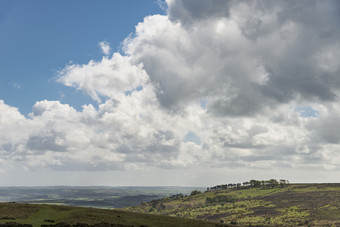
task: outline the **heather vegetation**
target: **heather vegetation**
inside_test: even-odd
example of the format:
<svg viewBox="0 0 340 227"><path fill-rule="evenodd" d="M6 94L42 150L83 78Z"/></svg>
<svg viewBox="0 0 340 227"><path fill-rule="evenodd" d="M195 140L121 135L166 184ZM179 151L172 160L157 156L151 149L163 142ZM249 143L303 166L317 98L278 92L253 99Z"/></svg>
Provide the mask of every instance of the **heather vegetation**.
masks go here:
<svg viewBox="0 0 340 227"><path fill-rule="evenodd" d="M27 204L11 203L0 203L0 227L83 227L158 227L162 226L177 227L183 226L190 227L204 226L209 227L217 227L223 225L210 222L180 218L155 215L133 213L120 210L90 208L55 205Z"/></svg>
<svg viewBox="0 0 340 227"><path fill-rule="evenodd" d="M11 223L30 224L36 227L40 226L47 227L88 227L93 226L97 227L112 226L187 226L265 226L340 226L340 184L290 184L285 180L276 180L272 179L267 181L252 180L241 184L227 184L210 187L203 191L195 189L187 194L178 193L165 198L155 199L149 202L141 202L140 206L129 207L122 209L99 209L78 207L13 203L0 203L0 224Z"/></svg>
<svg viewBox="0 0 340 227"><path fill-rule="evenodd" d="M146 203L142 203L141 206L127 208L128 211L172 216L211 221L218 223L225 223L233 225L259 225L278 226L276 225L300 226L332 224L340 225L340 184L291 184L286 180L276 180L272 179L267 181L252 180L241 184L231 184L219 185L207 188L205 192L200 193L196 192L189 196L177 195L170 197L156 200Z"/></svg>

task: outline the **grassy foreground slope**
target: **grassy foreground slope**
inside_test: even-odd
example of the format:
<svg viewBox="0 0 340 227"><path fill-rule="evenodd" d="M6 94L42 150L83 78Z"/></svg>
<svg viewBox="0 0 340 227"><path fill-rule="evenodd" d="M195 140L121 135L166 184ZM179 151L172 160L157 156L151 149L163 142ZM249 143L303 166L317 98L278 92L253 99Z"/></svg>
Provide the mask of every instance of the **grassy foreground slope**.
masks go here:
<svg viewBox="0 0 340 227"><path fill-rule="evenodd" d="M129 227L148 227L172 226L175 227L179 226L194 227L204 226L211 227L222 226L214 223L204 222L205 221L191 220L182 218L166 217L158 215L142 214L134 213L118 210L101 209L78 207L48 205L28 204L11 203L0 203L0 224L11 222L14 222L24 224L30 224L35 227L39 227L44 224L51 225L62 222L72 225L76 225L78 223L85 223L91 225L106 222L113 225L111 226ZM108 224L100 226L108 226Z"/></svg>
<svg viewBox="0 0 340 227"><path fill-rule="evenodd" d="M127 210L135 212L182 217L191 219L212 221L218 223L223 223L243 225L258 225L262 226L266 225L273 226L281 225L288 226L332 226L340 226L340 184L291 184L283 187L261 188L244 187L211 191L189 196L180 196L158 200L147 203L143 203L142 206L126 208Z"/></svg>

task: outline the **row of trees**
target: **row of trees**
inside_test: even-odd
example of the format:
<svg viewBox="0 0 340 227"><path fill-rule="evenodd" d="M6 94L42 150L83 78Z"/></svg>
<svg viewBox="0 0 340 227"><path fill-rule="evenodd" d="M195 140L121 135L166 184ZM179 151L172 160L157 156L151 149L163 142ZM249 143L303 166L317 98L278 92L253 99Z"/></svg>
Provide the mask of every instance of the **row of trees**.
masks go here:
<svg viewBox="0 0 340 227"><path fill-rule="evenodd" d="M287 180L281 179L278 181L275 179L272 179L268 180L261 180L263 181L257 180L252 180L241 183L234 183L219 185L207 188L207 191L213 191L231 188L239 188L244 187L242 188L248 187L246 188L251 187L257 188L262 187L279 187L277 186L283 187L288 184L289 184L289 181Z"/></svg>
<svg viewBox="0 0 340 227"><path fill-rule="evenodd" d="M280 186L282 187L290 183L289 182L288 180L281 179L278 181L275 179L271 179L269 180L261 180L263 181L255 180L250 180L249 184L250 184L251 187L275 187Z"/></svg>

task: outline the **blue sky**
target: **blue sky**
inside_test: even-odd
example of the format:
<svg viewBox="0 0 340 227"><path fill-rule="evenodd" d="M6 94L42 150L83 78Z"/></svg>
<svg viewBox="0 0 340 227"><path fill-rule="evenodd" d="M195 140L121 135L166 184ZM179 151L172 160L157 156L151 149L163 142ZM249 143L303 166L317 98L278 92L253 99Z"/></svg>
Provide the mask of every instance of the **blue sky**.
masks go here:
<svg viewBox="0 0 340 227"><path fill-rule="evenodd" d="M55 79L58 71L62 69L71 61L76 64L84 64L93 59L100 59L103 55L98 43L103 40L109 42L113 51L120 51L121 43L134 29L138 22L143 21L144 16L165 13L158 5L156 0L147 0L141 1L129 0L113 1L105 0L97 2L88 0L80 1L72 1L62 0L58 1L30 0L1 0L0 6L0 98L10 105L18 108L24 114L32 113L32 107L36 101L45 100L59 100L63 103L67 103L78 109L84 104L95 103L89 98L81 93L57 83Z"/></svg>

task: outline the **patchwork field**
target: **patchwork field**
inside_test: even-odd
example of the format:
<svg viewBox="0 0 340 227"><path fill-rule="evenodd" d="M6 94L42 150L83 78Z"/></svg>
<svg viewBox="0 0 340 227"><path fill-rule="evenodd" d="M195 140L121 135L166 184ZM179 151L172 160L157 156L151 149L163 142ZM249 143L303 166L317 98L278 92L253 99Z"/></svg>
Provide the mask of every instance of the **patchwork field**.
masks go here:
<svg viewBox="0 0 340 227"><path fill-rule="evenodd" d="M170 196L177 193L188 194L193 190L203 190L202 188L186 187L98 187L86 187L57 186L53 187L0 187L0 201L5 202L33 203L57 205L80 206L86 207L109 208L119 208L138 205L142 202L145 202Z"/></svg>

